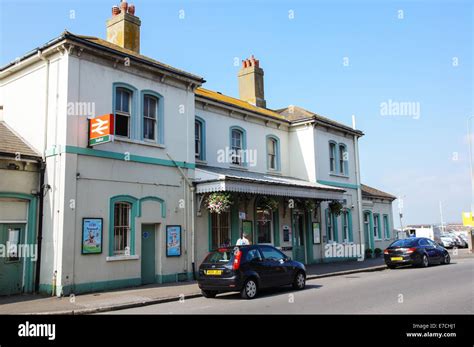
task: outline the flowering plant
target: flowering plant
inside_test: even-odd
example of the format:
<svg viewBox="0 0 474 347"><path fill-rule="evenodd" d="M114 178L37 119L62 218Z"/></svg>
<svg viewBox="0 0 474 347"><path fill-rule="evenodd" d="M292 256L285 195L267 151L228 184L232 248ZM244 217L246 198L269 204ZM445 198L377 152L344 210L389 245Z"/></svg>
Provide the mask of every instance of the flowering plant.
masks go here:
<svg viewBox="0 0 474 347"><path fill-rule="evenodd" d="M338 201L334 201L329 204L330 211L336 216L339 216L342 212L343 207L341 203Z"/></svg>
<svg viewBox="0 0 474 347"><path fill-rule="evenodd" d="M227 212L232 204L231 194L227 193L223 193L219 192L217 193L213 193L208 196L207 201L207 207L211 213L215 213L219 214L223 212Z"/></svg>
<svg viewBox="0 0 474 347"><path fill-rule="evenodd" d="M278 210L279 203L278 202L276 199L265 196L264 196L260 198L258 202L258 206L264 209L270 210L273 211Z"/></svg>

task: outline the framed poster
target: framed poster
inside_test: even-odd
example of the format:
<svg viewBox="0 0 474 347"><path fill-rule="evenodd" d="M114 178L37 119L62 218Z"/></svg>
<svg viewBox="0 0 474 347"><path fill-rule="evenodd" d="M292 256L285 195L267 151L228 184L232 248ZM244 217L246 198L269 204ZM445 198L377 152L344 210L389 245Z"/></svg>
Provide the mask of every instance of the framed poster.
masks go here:
<svg viewBox="0 0 474 347"><path fill-rule="evenodd" d="M83 218L82 229L82 241L81 254L102 254L102 244L103 222L103 218Z"/></svg>
<svg viewBox="0 0 474 347"><path fill-rule="evenodd" d="M318 222L314 222L312 223L313 237L313 244L320 244L321 242L321 238L320 240L321 235L320 228L320 223Z"/></svg>
<svg viewBox="0 0 474 347"><path fill-rule="evenodd" d="M181 256L181 226L179 225L170 225L166 226L166 256L169 257L177 257Z"/></svg>

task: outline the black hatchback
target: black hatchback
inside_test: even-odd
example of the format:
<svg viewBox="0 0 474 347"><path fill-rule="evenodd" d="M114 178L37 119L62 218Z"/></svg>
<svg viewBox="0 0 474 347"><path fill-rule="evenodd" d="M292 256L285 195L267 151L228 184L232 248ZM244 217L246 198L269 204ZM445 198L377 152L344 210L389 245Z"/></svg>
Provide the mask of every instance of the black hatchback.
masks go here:
<svg viewBox="0 0 474 347"><path fill-rule="evenodd" d="M198 284L204 297L210 298L214 297L219 293L236 291L241 293L242 298L248 299L252 299L256 297L259 290L265 288L288 285L292 284L294 288L299 290L304 289L306 280L306 269L302 263L292 260L276 248L269 245L248 245L244 246L240 246L221 248L213 251L209 253L199 268Z"/></svg>
<svg viewBox="0 0 474 347"><path fill-rule="evenodd" d="M423 267L427 267L431 264L437 263L440 264L450 264L450 255L446 249L432 240L427 238L409 238L397 240L384 250L384 259L387 266L392 269L402 265L414 265Z"/></svg>

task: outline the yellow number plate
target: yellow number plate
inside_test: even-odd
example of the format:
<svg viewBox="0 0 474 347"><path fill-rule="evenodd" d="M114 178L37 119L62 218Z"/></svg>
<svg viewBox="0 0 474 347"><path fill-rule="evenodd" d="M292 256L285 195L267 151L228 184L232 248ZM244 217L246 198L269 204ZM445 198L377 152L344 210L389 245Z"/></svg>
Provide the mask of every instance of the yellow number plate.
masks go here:
<svg viewBox="0 0 474 347"><path fill-rule="evenodd" d="M222 270L207 270L206 273L206 275L220 275L222 274Z"/></svg>
<svg viewBox="0 0 474 347"><path fill-rule="evenodd" d="M391 257L391 261L402 261L403 259L403 257Z"/></svg>

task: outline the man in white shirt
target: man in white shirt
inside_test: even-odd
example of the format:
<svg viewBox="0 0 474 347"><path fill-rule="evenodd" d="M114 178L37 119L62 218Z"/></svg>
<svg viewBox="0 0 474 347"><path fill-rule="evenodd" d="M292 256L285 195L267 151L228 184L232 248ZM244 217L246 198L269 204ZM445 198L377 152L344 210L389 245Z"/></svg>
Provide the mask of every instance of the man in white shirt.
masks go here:
<svg viewBox="0 0 474 347"><path fill-rule="evenodd" d="M244 233L242 233L241 238L238 239L236 243L237 246L242 245L249 245L250 243L248 239L247 238L248 235Z"/></svg>

